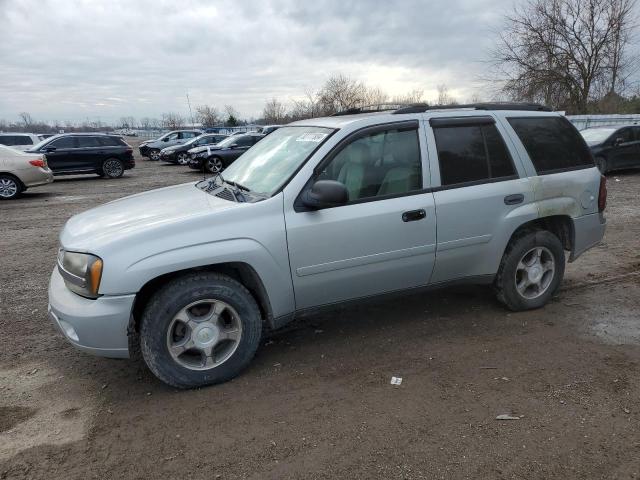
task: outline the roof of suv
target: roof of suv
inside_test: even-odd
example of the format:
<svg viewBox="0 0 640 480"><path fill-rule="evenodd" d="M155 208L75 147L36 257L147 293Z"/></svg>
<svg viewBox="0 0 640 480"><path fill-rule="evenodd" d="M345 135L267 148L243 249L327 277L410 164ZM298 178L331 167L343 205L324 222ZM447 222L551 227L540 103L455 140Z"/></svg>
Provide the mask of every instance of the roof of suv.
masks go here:
<svg viewBox="0 0 640 480"><path fill-rule="evenodd" d="M323 127L339 129L355 123L370 124L373 119L384 122L396 122L411 119L441 117L454 117L487 115L493 113L509 114L507 116L522 114L528 116L556 116L561 115L544 106L534 104L495 103L491 104L476 104L452 106L439 106L415 105L405 106L401 108L376 110L363 110L359 113L354 110L339 113L329 117L316 118L295 122L289 125Z"/></svg>

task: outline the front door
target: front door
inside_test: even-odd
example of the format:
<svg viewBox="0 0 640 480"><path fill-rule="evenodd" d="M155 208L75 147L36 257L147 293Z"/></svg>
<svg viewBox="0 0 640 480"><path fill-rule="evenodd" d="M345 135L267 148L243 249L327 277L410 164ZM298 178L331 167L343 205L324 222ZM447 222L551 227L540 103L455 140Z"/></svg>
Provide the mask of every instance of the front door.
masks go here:
<svg viewBox="0 0 640 480"><path fill-rule="evenodd" d="M344 184L349 192L349 202L344 206L313 211L304 208L298 203L285 207L285 214L291 273L295 290L296 308L301 309L416 287L428 284L433 269L436 238L436 224L433 193L424 193L423 188L428 182L421 155L421 147L424 143L424 134L418 130L418 121L374 127L360 132L345 140L319 166L305 188L309 188L316 180L335 180Z"/></svg>
<svg viewBox="0 0 640 480"><path fill-rule="evenodd" d="M78 161L78 150L76 147L76 137L72 136L66 136L52 141L44 146L42 151L46 156L47 162L50 168L55 172L73 171Z"/></svg>
<svg viewBox="0 0 640 480"><path fill-rule="evenodd" d="M611 148L611 152L609 156L610 168L621 168L630 167L638 164L640 151L639 150L638 140L635 136L633 127L628 127L620 130L613 137L614 146Z"/></svg>

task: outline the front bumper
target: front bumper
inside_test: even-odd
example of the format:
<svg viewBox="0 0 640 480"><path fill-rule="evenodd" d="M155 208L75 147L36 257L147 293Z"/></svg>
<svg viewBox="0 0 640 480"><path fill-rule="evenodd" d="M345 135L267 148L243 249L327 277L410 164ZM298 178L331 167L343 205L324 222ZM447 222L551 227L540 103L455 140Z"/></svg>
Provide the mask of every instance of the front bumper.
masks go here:
<svg viewBox="0 0 640 480"><path fill-rule="evenodd" d="M161 161L170 162L175 162L176 160L176 153L174 152L167 152L161 151L160 154L160 159Z"/></svg>
<svg viewBox="0 0 640 480"><path fill-rule="evenodd" d="M203 166L205 158L203 157L194 157L192 155L188 163L188 166L193 169L200 170L204 167Z"/></svg>
<svg viewBox="0 0 640 480"><path fill-rule="evenodd" d="M103 296L93 300L84 298L72 292L67 288L56 266L52 274L49 286L49 301L48 314L50 319L72 345L85 352L100 356L115 358L129 358L127 330L132 312L135 295L109 296Z"/></svg>

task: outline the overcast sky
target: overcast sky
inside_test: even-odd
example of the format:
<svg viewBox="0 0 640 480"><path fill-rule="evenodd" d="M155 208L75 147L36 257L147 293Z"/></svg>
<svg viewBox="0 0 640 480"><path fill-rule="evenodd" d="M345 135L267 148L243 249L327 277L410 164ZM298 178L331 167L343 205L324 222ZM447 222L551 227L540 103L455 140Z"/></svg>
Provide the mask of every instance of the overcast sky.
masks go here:
<svg viewBox="0 0 640 480"><path fill-rule="evenodd" d="M19 112L27 111L37 120L90 120L114 121L125 115L157 117L170 110L187 116L186 91L193 104L234 105L243 117L259 116L265 101L274 96L284 101L301 96L306 89L319 87L331 73L345 73L397 95L416 88L424 90L427 98L435 98L437 85L445 83L460 101L483 91L477 77L493 40L492 31L499 27L502 15L512 7L512 0L179 0L113 0L91 1L57 0L0 0L0 119L16 120Z"/></svg>

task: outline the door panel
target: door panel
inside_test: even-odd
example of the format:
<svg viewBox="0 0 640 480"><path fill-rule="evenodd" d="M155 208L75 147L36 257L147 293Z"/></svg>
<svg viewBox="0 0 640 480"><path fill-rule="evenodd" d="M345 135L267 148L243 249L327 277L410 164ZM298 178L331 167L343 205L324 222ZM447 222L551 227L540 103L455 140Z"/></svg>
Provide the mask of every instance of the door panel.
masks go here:
<svg viewBox="0 0 640 480"><path fill-rule="evenodd" d="M286 214L287 233L291 268L297 308L306 308L420 286L428 284L435 258L436 231L435 214L433 194L429 193L383 200L312 212L296 212L292 210ZM423 209L427 214L422 220L405 222L402 215L406 212Z"/></svg>
<svg viewBox="0 0 640 480"><path fill-rule="evenodd" d="M612 146L610 151L609 158L610 166L613 168L622 168L632 166L637 162L638 146L634 133L631 127L619 130L614 136L613 141L620 137L623 141L623 142L617 145Z"/></svg>

